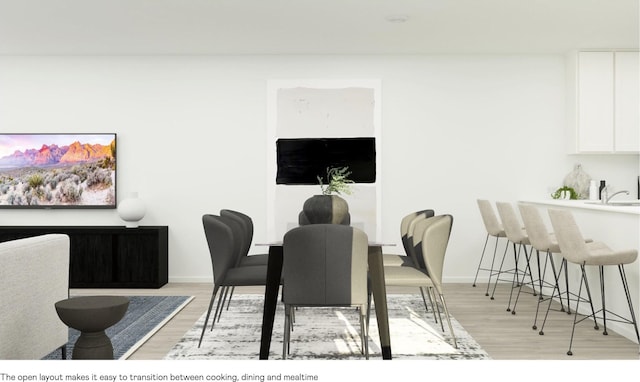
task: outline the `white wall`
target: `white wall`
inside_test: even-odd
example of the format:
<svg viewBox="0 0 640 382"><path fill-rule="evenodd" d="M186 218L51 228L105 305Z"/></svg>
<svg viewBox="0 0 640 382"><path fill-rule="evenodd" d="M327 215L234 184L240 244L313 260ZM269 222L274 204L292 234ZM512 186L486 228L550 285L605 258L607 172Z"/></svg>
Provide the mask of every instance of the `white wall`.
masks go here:
<svg viewBox="0 0 640 382"><path fill-rule="evenodd" d="M450 281L472 281L485 234L476 205L476 198L507 201L545 197L549 188L558 187L577 161L594 177L607 179L614 187L636 189L638 156L575 157L564 154L564 57L560 56L262 56L62 57L0 57L0 125L3 132L118 132L118 197L137 190L148 206L142 225L168 225L170 229L170 282L211 280L210 260L200 220L203 213L216 213L222 208L238 209L253 216L256 227L255 241L265 240L266 202L266 87L268 79L301 78L382 79L382 192L383 240L399 242L399 219L412 210L427 208L454 215L454 227L445 276ZM0 225L123 225L115 210L0 210Z"/></svg>

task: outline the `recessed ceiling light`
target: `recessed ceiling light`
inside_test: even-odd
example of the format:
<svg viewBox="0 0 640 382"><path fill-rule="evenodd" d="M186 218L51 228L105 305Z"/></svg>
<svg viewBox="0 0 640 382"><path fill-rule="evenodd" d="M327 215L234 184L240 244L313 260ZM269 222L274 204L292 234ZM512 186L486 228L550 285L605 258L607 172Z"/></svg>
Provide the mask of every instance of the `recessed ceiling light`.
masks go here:
<svg viewBox="0 0 640 382"><path fill-rule="evenodd" d="M393 23L403 23L409 20L409 16L401 14L393 14L395 15L390 15L385 18L386 20L387 21Z"/></svg>

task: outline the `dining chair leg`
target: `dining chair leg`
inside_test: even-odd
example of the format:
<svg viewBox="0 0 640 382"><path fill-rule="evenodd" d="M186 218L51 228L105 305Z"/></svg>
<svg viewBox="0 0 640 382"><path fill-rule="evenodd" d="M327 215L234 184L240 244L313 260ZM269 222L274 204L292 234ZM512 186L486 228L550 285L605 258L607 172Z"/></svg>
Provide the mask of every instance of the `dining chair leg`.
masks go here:
<svg viewBox="0 0 640 382"><path fill-rule="evenodd" d="M367 332L369 332L370 323L371 311L372 293L370 288L369 287L367 303L366 323Z"/></svg>
<svg viewBox="0 0 640 382"><path fill-rule="evenodd" d="M452 337L454 343L454 347L458 350L458 346L457 341L453 327L451 321L450 315L447 306L445 298L443 294L439 294L440 299L443 306L444 313L446 317L450 333Z"/></svg>
<svg viewBox="0 0 640 382"><path fill-rule="evenodd" d="M434 317L436 324L440 321L442 331L444 332L444 325L442 319L440 307L440 305L436 296L437 291L432 287L429 287L428 290L432 296L432 299L434 303L433 309L434 311Z"/></svg>
<svg viewBox="0 0 640 382"><path fill-rule="evenodd" d="M229 292L230 287L226 286L224 287L223 288L222 298L223 299L219 300L218 306L216 310L216 315L214 315L214 322L217 321L218 323L222 314L222 309L223 311L225 301L227 300L227 296ZM213 326L212 324L212 328L213 330ZM217 315L217 320L216 318Z"/></svg>
<svg viewBox="0 0 640 382"><path fill-rule="evenodd" d="M210 331L213 331L216 322L219 322L222 311L224 307L224 305L226 294L228 287L224 286L222 286L219 291L218 298L218 302L212 319Z"/></svg>
<svg viewBox="0 0 640 382"><path fill-rule="evenodd" d="M200 347L202 342L203 338L208 322L213 305L216 295L218 291L219 287L218 285L215 285L213 289L206 317L203 323L203 327L198 346L198 348Z"/></svg>
<svg viewBox="0 0 640 382"><path fill-rule="evenodd" d="M360 327L362 352L365 356L365 359L369 359L368 336L368 329L366 324L367 318L367 314L365 313L368 309L363 306L360 309Z"/></svg>
<svg viewBox="0 0 640 382"><path fill-rule="evenodd" d="M361 345L360 343L361 349L361 354L365 355L365 347L364 328L365 325L363 319L363 315L359 314L360 333Z"/></svg>
<svg viewBox="0 0 640 382"><path fill-rule="evenodd" d="M233 286L232 285L231 290L229 296L229 298L227 302L227 305L226 310L229 310L230 303L234 292L235 291L235 287Z"/></svg>
<svg viewBox="0 0 640 382"><path fill-rule="evenodd" d="M420 287L420 292L422 297L426 312L428 312L429 311L428 306L425 295L424 287ZM433 307L433 303L431 300L431 296L427 294L429 298L431 304Z"/></svg>
<svg viewBox="0 0 640 382"><path fill-rule="evenodd" d="M287 355L289 354L290 348L290 316L291 308L289 305L285 305L285 316L283 336L283 351L282 355L283 359L287 359Z"/></svg>

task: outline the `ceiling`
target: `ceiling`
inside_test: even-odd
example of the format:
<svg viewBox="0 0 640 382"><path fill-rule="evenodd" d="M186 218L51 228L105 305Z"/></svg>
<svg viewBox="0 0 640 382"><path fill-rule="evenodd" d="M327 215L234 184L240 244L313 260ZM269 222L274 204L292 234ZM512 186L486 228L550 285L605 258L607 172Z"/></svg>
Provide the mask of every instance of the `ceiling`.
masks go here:
<svg viewBox="0 0 640 382"><path fill-rule="evenodd" d="M151 55L248 54L386 54L563 53L578 49L639 49L639 0L0 0L0 55ZM406 18L406 22L388 22L389 18Z"/></svg>

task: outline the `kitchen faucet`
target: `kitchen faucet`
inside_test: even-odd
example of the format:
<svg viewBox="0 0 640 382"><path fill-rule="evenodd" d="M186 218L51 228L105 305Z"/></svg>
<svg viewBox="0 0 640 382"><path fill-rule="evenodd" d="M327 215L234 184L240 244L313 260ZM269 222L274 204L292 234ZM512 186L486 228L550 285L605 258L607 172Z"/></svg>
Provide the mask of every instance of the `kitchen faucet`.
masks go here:
<svg viewBox="0 0 640 382"><path fill-rule="evenodd" d="M602 191L602 203L604 204L608 204L611 199L615 196L619 194L624 193L627 195L629 195L629 191L625 190L620 191L616 192L609 196L608 193L608 186L605 186Z"/></svg>

